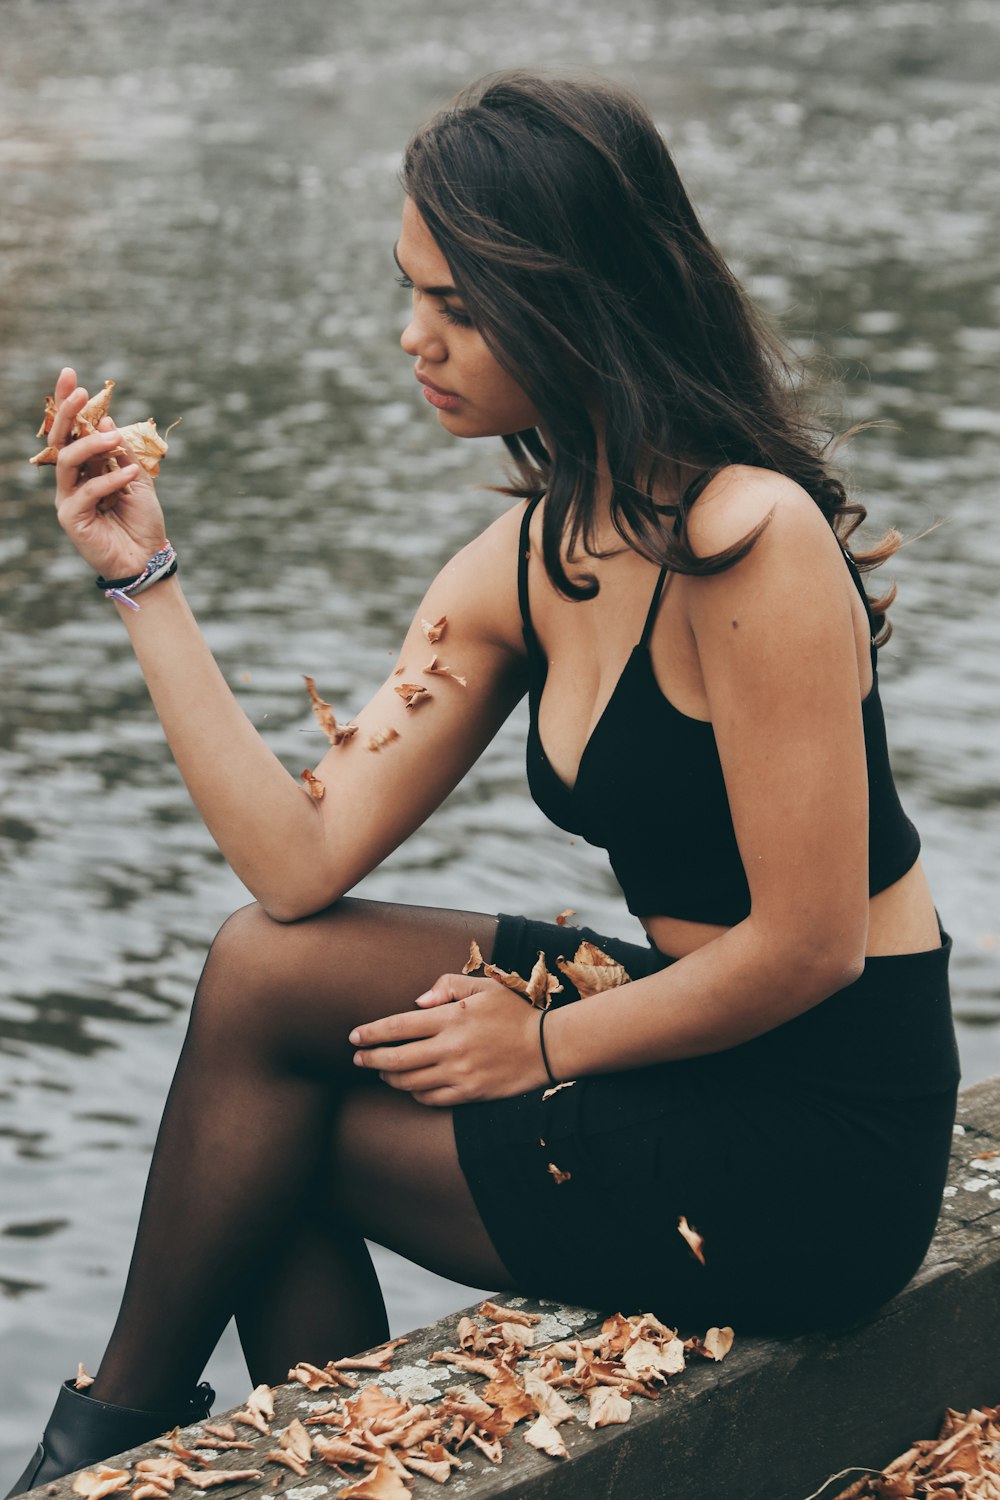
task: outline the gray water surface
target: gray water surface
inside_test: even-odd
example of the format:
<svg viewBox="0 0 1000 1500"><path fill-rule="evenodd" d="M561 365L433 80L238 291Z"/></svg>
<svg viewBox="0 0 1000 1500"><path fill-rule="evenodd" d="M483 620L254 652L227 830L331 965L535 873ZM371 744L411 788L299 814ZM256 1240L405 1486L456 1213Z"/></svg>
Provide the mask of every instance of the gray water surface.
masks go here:
<svg viewBox="0 0 1000 1500"><path fill-rule="evenodd" d="M368 698L434 570L506 503L480 486L499 478L499 443L456 444L438 428L396 343L406 312L390 258L401 200L394 175L409 130L462 84L497 65L585 63L635 84L655 110L708 227L751 290L799 349L834 356L844 377L841 422L887 419L848 450L853 482L878 531L892 522L911 536L942 523L892 563L901 589L881 669L894 766L954 948L954 992L966 1080L1000 1071L1000 926L994 876L1000 851L1000 627L995 606L1000 359L999 8L990 0L799 0L789 3L514 0L503 7L405 4L175 0L166 8L107 0L7 0L0 74L0 326L6 382L0 416L0 604L4 613L0 782L0 1474L22 1461L65 1374L98 1360L117 1305L155 1129L205 949L227 913L247 899L198 820L170 760L121 629L52 520L49 479L26 466L43 396L66 361L92 386L116 377L118 420L180 418L160 487L190 600L239 700L291 771L319 759L300 674L346 711ZM524 716L518 713L442 811L360 889L378 898L553 916L567 904L598 929L637 934L601 855L547 825L527 798L522 769ZM395 1332L469 1301L469 1294L381 1255ZM230 1339L211 1368L224 1404L244 1398L246 1374Z"/></svg>

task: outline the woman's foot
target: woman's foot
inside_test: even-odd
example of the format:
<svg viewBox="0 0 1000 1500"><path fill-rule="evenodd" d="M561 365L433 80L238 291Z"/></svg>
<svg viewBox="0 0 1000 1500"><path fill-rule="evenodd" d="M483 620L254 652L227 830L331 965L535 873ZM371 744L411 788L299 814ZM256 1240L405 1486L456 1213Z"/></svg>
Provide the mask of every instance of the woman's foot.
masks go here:
<svg viewBox="0 0 1000 1500"><path fill-rule="evenodd" d="M27 1467L8 1494L6 1500L141 1444L177 1426L183 1426L209 1416L215 1393L207 1383L200 1384L183 1408L158 1412L137 1410L102 1402L76 1389L72 1379L62 1385L54 1408L40 1443Z"/></svg>

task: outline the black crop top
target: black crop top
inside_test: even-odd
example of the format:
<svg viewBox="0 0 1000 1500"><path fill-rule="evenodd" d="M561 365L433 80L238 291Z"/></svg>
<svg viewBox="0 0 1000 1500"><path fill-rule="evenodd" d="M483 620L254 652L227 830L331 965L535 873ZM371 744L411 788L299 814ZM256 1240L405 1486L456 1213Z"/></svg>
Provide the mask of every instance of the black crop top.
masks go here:
<svg viewBox="0 0 1000 1500"><path fill-rule="evenodd" d="M668 569L660 572L640 641L635 645L603 713L586 744L573 789L561 781L547 759L538 734L537 717L548 666L531 623L528 593L529 521L537 500L526 504L520 535L518 589L529 668L529 729L527 745L527 780L533 800L555 824L606 850L630 912L639 917L665 916L731 927L750 913L750 893L736 839L712 724L683 714L664 696L654 676L648 644ZM914 864L920 848L919 835L900 805L889 763L883 714L878 691L876 646L872 639L872 686L862 703L869 790L869 892L873 895L891 885ZM871 610L855 564L845 557L872 622Z"/></svg>

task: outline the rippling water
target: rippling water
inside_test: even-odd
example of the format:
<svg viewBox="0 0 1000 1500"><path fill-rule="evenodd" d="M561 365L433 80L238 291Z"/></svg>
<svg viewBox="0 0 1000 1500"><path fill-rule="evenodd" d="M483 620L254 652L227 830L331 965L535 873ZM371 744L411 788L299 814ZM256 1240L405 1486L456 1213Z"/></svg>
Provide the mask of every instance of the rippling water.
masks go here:
<svg viewBox="0 0 1000 1500"><path fill-rule="evenodd" d="M243 894L194 814L167 754L117 620L103 610L53 521L46 483L24 465L42 396L61 362L74 362L93 389L108 374L120 380L119 420L183 417L161 485L189 596L235 691L276 752L294 769L318 757L300 681L309 671L339 706L365 701L435 567L496 514L497 443L454 444L426 411L395 341L405 312L389 256L400 203L394 173L408 131L461 84L496 65L584 63L635 83L653 107L710 229L755 294L800 348L825 350L842 363L845 419L890 419L852 446L853 479L877 526L896 522L909 534L943 523L897 559L896 633L882 663L894 765L955 950L954 987L966 1079L1000 1071L1000 935L994 879L1000 850L1000 624L994 602L1000 543L995 513L1000 422L1000 172L997 161L1000 12L992 0L809 0L768 6L728 0L606 4L588 0L512 0L504 7L404 4L177 0L157 13L133 0L7 0L0 78L0 287L6 396L0 416L0 599L4 612L0 786L0 1463L13 1468L76 1360L97 1361L114 1311L161 1104L207 942ZM601 855L549 828L526 798L521 767L523 718L516 715L466 784L363 888L375 897L552 915L568 903L597 927L634 932ZM382 1256L393 1323L406 1329L469 1299L463 1292ZM226 1403L245 1395L245 1373L230 1339L211 1368Z"/></svg>

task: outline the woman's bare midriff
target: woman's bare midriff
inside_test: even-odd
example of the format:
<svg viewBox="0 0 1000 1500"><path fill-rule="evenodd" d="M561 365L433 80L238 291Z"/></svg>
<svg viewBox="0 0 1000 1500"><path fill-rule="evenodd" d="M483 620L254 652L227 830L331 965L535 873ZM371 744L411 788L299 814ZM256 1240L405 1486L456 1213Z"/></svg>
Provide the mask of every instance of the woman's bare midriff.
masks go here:
<svg viewBox="0 0 1000 1500"><path fill-rule="evenodd" d="M940 935L933 900L922 865L919 859L910 870L890 887L870 899L866 956L873 957L928 951L940 946ZM658 916L639 919L655 945L662 952L677 958L685 956L726 931L722 926Z"/></svg>

